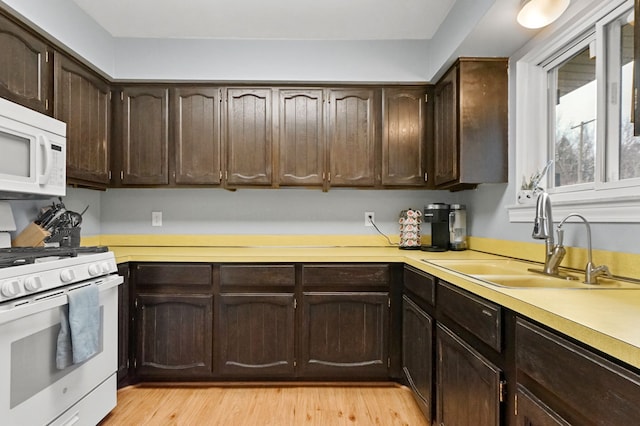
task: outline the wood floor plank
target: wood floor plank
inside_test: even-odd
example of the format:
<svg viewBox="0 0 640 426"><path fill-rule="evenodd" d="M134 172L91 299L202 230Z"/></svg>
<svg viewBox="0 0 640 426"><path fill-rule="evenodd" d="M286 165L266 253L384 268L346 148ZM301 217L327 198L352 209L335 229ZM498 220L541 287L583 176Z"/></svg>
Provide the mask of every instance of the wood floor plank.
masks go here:
<svg viewBox="0 0 640 426"><path fill-rule="evenodd" d="M140 425L151 426L223 425L228 426L308 426L377 425L392 426L397 425L428 426L407 387L393 384L344 384L331 385L291 384L276 385L270 384L231 385L209 384L146 384L127 387L119 390L117 407L101 422L100 426Z"/></svg>

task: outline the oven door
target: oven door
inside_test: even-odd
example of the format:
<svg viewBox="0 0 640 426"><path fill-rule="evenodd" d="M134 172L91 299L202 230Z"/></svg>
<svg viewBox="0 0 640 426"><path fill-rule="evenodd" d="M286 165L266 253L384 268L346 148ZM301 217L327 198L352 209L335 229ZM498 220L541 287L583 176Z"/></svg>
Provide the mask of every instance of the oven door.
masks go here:
<svg viewBox="0 0 640 426"><path fill-rule="evenodd" d="M0 383L0 417L2 424L15 425L47 425L84 397L115 373L117 368L117 343L118 305L117 289L123 278L117 275L111 275L43 294L30 302L20 305L16 303L11 307L0 311L0 376L4 378ZM57 335L60 329L61 311L68 303L67 292L88 283L96 283L100 291L100 341L98 353L82 363L72 365L62 370L56 368ZM114 385L112 401L107 401L100 419L114 407L116 390Z"/></svg>

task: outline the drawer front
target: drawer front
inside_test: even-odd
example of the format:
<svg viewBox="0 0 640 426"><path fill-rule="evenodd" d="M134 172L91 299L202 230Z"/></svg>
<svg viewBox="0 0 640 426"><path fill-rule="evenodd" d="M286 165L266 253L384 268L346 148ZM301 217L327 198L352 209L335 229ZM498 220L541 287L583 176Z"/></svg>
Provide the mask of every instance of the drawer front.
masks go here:
<svg viewBox="0 0 640 426"><path fill-rule="evenodd" d="M388 287L390 280L390 267L386 264L360 265L338 264L326 264L324 265L304 265L302 272L303 285L323 287L328 286L349 286Z"/></svg>
<svg viewBox="0 0 640 426"><path fill-rule="evenodd" d="M295 286L295 265L243 265L227 264L220 266L221 287L230 286Z"/></svg>
<svg viewBox="0 0 640 426"><path fill-rule="evenodd" d="M570 407L574 412L562 415L572 423L587 424L629 425L638 423L640 416L640 376L609 361L587 350L524 320L518 318L516 326L516 361L518 382L534 380L538 384L537 388L543 387L553 395L546 403L559 411Z"/></svg>
<svg viewBox="0 0 640 426"><path fill-rule="evenodd" d="M406 266L404 269L404 288L419 297L424 301L432 305L435 305L435 278L430 275L411 267Z"/></svg>
<svg viewBox="0 0 640 426"><path fill-rule="evenodd" d="M137 264L135 267L135 281L136 285L151 285L156 286L160 285L181 286L193 286L212 287L212 268L210 264L199 264L177 263L173 264L157 263L150 263L148 264Z"/></svg>
<svg viewBox="0 0 640 426"><path fill-rule="evenodd" d="M502 310L500 306L492 303L458 288L450 284L441 281L438 290L438 308L450 318L491 347L499 352L502 350L502 341L501 337L502 331Z"/></svg>

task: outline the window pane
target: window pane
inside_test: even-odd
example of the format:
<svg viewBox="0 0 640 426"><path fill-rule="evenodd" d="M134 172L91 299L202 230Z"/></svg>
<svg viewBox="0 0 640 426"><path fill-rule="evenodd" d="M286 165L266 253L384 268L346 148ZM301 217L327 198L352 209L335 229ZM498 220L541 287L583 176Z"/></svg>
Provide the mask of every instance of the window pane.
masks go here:
<svg viewBox="0 0 640 426"><path fill-rule="evenodd" d="M621 41L622 45L621 54L622 58L621 77L621 90L620 94L621 106L621 123L619 147L619 178L624 179L640 177L640 137L634 137L632 117L633 112L632 103L634 65L633 60L634 36L633 26L627 23L621 27Z"/></svg>
<svg viewBox="0 0 640 426"><path fill-rule="evenodd" d="M596 121L596 70L595 57L590 57L590 50L588 46L554 69L550 74L558 80L554 83L557 90L555 110L555 186L563 186L594 181L595 151Z"/></svg>

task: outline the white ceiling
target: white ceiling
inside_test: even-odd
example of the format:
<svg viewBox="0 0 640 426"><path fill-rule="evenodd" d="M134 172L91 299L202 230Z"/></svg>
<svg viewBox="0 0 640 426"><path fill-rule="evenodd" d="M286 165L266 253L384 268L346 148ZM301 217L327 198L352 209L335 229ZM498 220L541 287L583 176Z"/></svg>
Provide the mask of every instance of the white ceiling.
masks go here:
<svg viewBox="0 0 640 426"><path fill-rule="evenodd" d="M431 39L457 0L132 0L72 0L114 37L238 39L321 40L417 40Z"/></svg>

